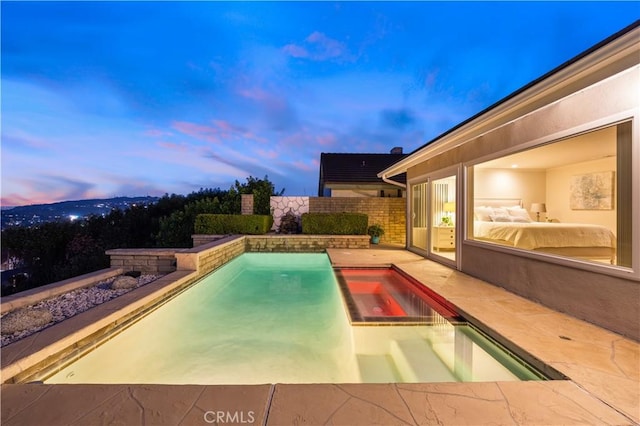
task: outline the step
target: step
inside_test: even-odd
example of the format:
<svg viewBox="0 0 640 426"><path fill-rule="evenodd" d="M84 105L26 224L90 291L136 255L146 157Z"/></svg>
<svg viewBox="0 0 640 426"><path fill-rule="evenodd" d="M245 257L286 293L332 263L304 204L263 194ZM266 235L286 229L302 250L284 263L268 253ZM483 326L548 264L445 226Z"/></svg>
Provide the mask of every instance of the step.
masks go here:
<svg viewBox="0 0 640 426"><path fill-rule="evenodd" d="M400 376L391 356L387 354L372 355L364 354L357 354L357 359L361 380L364 383L396 383L401 381Z"/></svg>
<svg viewBox="0 0 640 426"><path fill-rule="evenodd" d="M406 340L392 340L390 346L390 354L399 372L402 382L456 382L458 381L453 373L438 356L432 349L427 341L423 339L408 339Z"/></svg>

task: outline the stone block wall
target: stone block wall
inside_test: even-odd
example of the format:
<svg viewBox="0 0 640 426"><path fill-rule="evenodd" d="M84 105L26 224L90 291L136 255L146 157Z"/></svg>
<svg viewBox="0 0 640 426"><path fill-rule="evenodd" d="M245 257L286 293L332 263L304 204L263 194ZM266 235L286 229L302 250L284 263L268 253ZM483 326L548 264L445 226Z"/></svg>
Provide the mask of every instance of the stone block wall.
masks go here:
<svg viewBox="0 0 640 426"><path fill-rule="evenodd" d="M115 249L106 251L106 254L110 256L110 266L113 268L120 268L124 271L139 271L145 274L166 274L176 270L176 264L175 253L181 249L166 249Z"/></svg>
<svg viewBox="0 0 640 426"><path fill-rule="evenodd" d="M194 270L198 272L198 276L204 275L223 265L229 261L242 254L245 250L245 241L243 236L229 236L222 239L218 239L206 244L200 245L191 249L187 249L181 250L175 254L177 261L177 270Z"/></svg>
<svg viewBox="0 0 640 426"><path fill-rule="evenodd" d="M400 244L405 246L406 242L406 198L384 198L380 197L376 198L338 197L311 197L309 200L309 212L314 213L337 213L341 212L362 213L369 215L369 225L375 224L379 224L385 229L385 234L381 239L382 243Z"/></svg>
<svg viewBox="0 0 640 426"><path fill-rule="evenodd" d="M361 236L319 235L268 235L266 236L246 236L246 245L245 250L248 252L310 252L319 253L323 252L328 248L361 249L369 249L369 235Z"/></svg>
<svg viewBox="0 0 640 426"><path fill-rule="evenodd" d="M229 235L206 234L193 234L192 237L192 247L196 247L215 241L228 237Z"/></svg>
<svg viewBox="0 0 640 426"><path fill-rule="evenodd" d="M254 199L253 194L241 194L241 214L244 215L252 215L254 212Z"/></svg>
<svg viewBox="0 0 640 426"><path fill-rule="evenodd" d="M200 275L208 273L223 265L244 253L245 249L245 244L242 237L240 237L229 243L226 243L207 251L200 253L198 260L198 271Z"/></svg>

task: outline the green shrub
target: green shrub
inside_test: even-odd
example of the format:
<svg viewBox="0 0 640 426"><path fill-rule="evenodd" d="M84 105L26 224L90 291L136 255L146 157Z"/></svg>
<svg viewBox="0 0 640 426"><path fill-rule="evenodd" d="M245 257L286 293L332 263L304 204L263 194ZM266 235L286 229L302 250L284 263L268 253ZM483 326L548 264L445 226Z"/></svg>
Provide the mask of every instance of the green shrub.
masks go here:
<svg viewBox="0 0 640 426"><path fill-rule="evenodd" d="M253 235L266 234L270 230L273 223L273 218L269 215L235 215L213 214L200 214L196 216L195 225L195 234L248 234Z"/></svg>
<svg viewBox="0 0 640 426"><path fill-rule="evenodd" d="M306 213L302 215L302 234L329 235L367 235L368 215L359 213Z"/></svg>

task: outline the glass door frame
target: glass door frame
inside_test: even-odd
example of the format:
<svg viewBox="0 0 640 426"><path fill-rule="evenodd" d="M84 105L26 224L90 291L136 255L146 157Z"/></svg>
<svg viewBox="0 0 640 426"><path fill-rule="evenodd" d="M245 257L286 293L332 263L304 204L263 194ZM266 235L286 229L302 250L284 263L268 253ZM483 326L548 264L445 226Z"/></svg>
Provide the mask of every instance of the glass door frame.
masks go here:
<svg viewBox="0 0 640 426"><path fill-rule="evenodd" d="M408 181L408 199L409 213L407 223L407 249L432 260L460 269L461 263L461 244L465 221L462 212L463 188L462 169L462 164L458 164L421 175ZM433 223L434 217L432 201L433 197L433 182L448 177L455 177L455 240L454 259L444 256L433 248ZM426 197L426 221L427 225L426 248L419 247L414 245L414 232L413 225L415 201L414 198L414 185L426 184L426 190L423 195Z"/></svg>

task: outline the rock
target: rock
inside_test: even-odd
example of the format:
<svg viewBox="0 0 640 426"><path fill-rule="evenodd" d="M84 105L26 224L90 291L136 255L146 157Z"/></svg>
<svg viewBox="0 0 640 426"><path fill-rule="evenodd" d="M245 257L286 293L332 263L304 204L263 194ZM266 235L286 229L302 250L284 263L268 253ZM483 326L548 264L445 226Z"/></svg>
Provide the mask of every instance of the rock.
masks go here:
<svg viewBox="0 0 640 426"><path fill-rule="evenodd" d="M41 327L53 321L53 316L49 310L36 308L26 308L11 312L2 318L2 321L0 325L1 335L12 334L26 330Z"/></svg>
<svg viewBox="0 0 640 426"><path fill-rule="evenodd" d="M115 278L111 285L111 289L128 289L136 287L138 283L138 279L128 276L120 276Z"/></svg>

